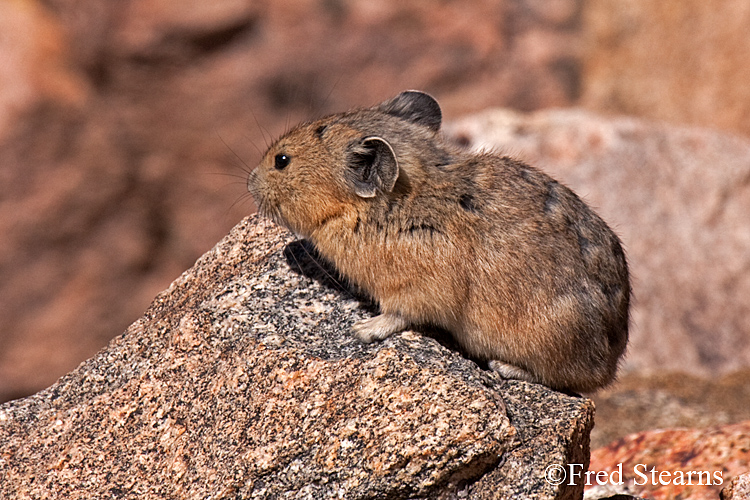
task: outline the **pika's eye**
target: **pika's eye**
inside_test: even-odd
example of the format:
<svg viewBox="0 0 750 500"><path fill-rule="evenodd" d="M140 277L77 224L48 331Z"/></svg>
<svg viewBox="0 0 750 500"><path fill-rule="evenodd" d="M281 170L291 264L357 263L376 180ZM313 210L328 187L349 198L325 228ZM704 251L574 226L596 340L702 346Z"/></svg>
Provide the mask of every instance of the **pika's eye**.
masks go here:
<svg viewBox="0 0 750 500"><path fill-rule="evenodd" d="M274 167L278 170L282 170L286 167L287 167L289 163L291 158L288 156L284 154L277 154L274 159Z"/></svg>

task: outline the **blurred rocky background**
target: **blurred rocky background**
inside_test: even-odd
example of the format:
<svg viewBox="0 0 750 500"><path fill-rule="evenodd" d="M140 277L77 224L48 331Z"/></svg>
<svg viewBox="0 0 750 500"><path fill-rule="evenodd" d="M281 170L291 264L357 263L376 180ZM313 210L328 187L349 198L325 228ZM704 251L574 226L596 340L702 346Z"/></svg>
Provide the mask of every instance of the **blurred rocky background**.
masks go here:
<svg viewBox="0 0 750 500"><path fill-rule="evenodd" d="M709 197L686 188L668 189L643 224L633 228L607 200L618 199L629 208L649 205L660 192L619 188L617 175L580 193L602 210L645 266L637 269L634 340L621 382L599 396L595 446L630 432L662 426L727 424L750 417L747 391L748 337L750 224L737 215L750 205L750 36L750 4L741 0L663 0L489 0L426 2L415 0L373 2L366 0L218 0L212 3L187 0L0 0L0 401L21 397L47 386L94 353L141 315L153 298L254 208L244 189L245 172L253 167L270 140L298 121L356 106L369 106L410 87L435 94L449 123L491 107L531 112L553 108L576 108L575 120L540 114L517 119L505 147L562 173L575 188L577 160L604 155L609 174L622 168L621 181L645 174L659 186L709 183ZM626 144L645 144L646 153L608 155L613 129ZM479 129L469 127L455 133L470 145L478 145ZM642 119L631 128L607 124L621 114ZM683 238L666 242L653 233L667 228ZM699 292L706 276L717 276L702 297ZM728 398L706 396L722 389ZM602 185L618 193L591 191ZM656 126L660 140L649 140ZM689 163L687 155L706 161ZM639 241L659 243L641 247Z"/></svg>
<svg viewBox="0 0 750 500"><path fill-rule="evenodd" d="M222 0L218 1L130 0L109 3L92 0L0 0L0 400L15 398L42 389L102 347L142 314L151 299L255 208L245 192L245 171L252 169L270 140L294 122L354 106L368 106L409 87L435 93L449 118L497 105L526 110L574 104L581 94L582 3L576 1L530 2L488 0L471 2L292 0Z"/></svg>

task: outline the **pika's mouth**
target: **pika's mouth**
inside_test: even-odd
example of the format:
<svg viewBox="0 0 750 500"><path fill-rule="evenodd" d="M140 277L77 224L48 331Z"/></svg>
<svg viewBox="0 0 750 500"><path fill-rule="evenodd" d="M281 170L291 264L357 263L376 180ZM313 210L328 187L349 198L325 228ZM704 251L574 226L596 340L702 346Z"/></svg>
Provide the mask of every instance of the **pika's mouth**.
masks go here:
<svg viewBox="0 0 750 500"><path fill-rule="evenodd" d="M253 198L260 214L273 220L272 214L278 210L276 209L270 209L271 205L267 197L263 192L258 173L258 167L249 173L247 181L247 189Z"/></svg>
<svg viewBox="0 0 750 500"><path fill-rule="evenodd" d="M278 204L269 199L269 197L264 195L257 183L257 179L253 177L253 171L248 178L248 190L251 194L255 202L258 209L258 213L274 222L275 224L286 227L290 226L282 215Z"/></svg>
<svg viewBox="0 0 750 500"><path fill-rule="evenodd" d="M257 167L251 171L248 175L247 182L247 189L258 203L258 196L258 169Z"/></svg>

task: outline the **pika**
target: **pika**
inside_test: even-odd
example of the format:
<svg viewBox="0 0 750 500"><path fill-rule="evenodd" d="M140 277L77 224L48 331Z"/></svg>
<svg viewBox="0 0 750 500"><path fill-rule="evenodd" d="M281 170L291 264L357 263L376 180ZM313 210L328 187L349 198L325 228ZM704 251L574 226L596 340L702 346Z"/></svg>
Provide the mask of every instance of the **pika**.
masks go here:
<svg viewBox="0 0 750 500"><path fill-rule="evenodd" d="M309 240L343 277L378 303L381 314L355 324L353 333L364 342L378 341L412 326L433 325L447 330L467 355L486 363L503 377L540 383L559 390L590 392L612 382L628 340L630 288L628 266L620 241L613 231L571 190L539 170L514 159L489 152L473 153L454 145L441 134L442 112L435 98L419 91L406 91L376 106L332 115L297 126L274 142L248 178L248 186L262 214Z"/></svg>

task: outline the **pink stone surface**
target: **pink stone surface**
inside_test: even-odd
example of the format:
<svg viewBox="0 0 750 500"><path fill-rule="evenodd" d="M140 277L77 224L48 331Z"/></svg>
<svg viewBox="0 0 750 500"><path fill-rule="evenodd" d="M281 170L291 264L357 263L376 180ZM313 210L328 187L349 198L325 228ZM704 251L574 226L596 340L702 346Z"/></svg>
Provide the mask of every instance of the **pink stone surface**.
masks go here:
<svg viewBox="0 0 750 500"><path fill-rule="evenodd" d="M746 472L750 467L750 422L705 429L677 429L649 431L628 436L609 445L592 451L590 467L592 471L614 471L622 463L623 481L628 484L641 496L656 500L663 500L676 498L698 500L717 499L722 488L729 485L734 478ZM656 472L656 477L651 473L653 468Z"/></svg>

